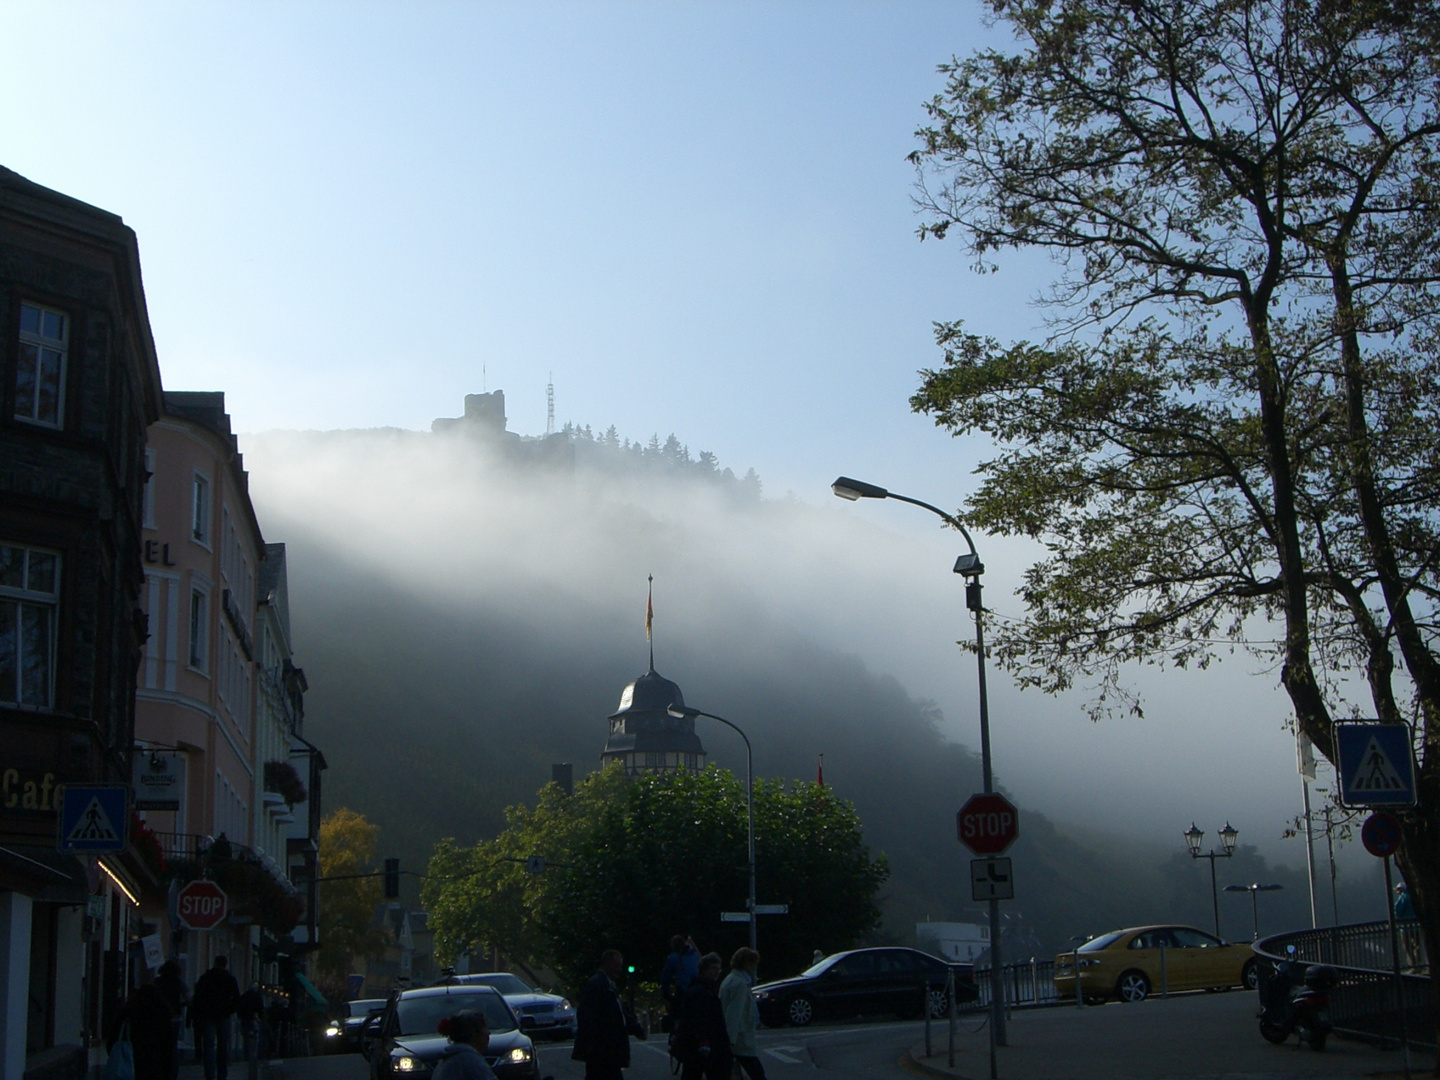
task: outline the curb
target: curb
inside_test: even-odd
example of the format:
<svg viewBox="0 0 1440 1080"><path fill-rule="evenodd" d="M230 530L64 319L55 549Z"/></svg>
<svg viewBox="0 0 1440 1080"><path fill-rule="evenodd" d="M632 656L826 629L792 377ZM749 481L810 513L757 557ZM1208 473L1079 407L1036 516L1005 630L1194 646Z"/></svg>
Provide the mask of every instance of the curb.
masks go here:
<svg viewBox="0 0 1440 1080"><path fill-rule="evenodd" d="M909 1049L897 1062L900 1068L915 1076L930 1078L934 1080L970 1080L965 1075L957 1070L953 1071L945 1067L932 1065L917 1057L915 1051L921 1047L917 1046Z"/></svg>

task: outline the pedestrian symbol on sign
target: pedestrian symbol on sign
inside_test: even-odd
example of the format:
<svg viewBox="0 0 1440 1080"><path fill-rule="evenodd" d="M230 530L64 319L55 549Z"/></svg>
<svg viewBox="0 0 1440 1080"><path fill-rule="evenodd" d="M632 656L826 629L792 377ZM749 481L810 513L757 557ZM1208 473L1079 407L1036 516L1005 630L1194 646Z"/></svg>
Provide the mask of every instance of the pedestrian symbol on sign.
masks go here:
<svg viewBox="0 0 1440 1080"><path fill-rule="evenodd" d="M89 804L81 814L80 818L67 837L70 843L106 842L114 842L120 838L98 798L92 798Z"/></svg>
<svg viewBox="0 0 1440 1080"><path fill-rule="evenodd" d="M1348 788L1354 792L1399 792L1407 790L1408 786L1392 763L1377 739L1372 737L1367 744L1359 767L1351 778Z"/></svg>

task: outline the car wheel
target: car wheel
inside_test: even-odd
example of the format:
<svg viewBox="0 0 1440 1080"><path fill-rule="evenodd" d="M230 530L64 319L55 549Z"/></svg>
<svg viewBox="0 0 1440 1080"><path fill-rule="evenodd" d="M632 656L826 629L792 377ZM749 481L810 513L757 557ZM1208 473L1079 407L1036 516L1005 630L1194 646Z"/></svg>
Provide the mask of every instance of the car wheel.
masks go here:
<svg viewBox="0 0 1440 1080"><path fill-rule="evenodd" d="M1142 1001L1148 996L1150 988L1148 979L1143 972L1132 970L1122 974L1116 984L1116 996L1120 1001L1130 1003Z"/></svg>
<svg viewBox="0 0 1440 1080"><path fill-rule="evenodd" d="M1242 969L1241 976L1241 983L1246 990L1254 991L1258 989L1259 980L1258 971L1258 963L1253 959L1246 963Z"/></svg>
<svg viewBox="0 0 1440 1080"><path fill-rule="evenodd" d="M938 1019L946 1017L949 1011L949 1000L944 989L936 988L930 988L927 993L927 998L931 1019Z"/></svg>
<svg viewBox="0 0 1440 1080"><path fill-rule="evenodd" d="M797 995L789 1001L786 1007L786 1019L792 1025L798 1027L808 1026L814 1018L814 1006L812 1000L804 995Z"/></svg>

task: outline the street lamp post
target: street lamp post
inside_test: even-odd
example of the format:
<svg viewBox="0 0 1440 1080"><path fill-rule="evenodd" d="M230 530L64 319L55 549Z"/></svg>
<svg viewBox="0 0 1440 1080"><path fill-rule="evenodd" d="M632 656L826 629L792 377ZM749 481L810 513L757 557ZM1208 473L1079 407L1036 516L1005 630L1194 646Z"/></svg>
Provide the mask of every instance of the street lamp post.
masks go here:
<svg viewBox="0 0 1440 1080"><path fill-rule="evenodd" d="M1212 900L1215 936L1220 937L1220 929L1218 909L1218 891L1216 882L1215 859L1232 857L1239 833L1228 822L1219 832L1223 850L1217 852L1213 848L1207 853L1201 851L1204 834L1193 822L1189 830L1183 833L1189 853L1193 859L1207 858L1210 863L1212 883Z"/></svg>
<svg viewBox="0 0 1440 1080"><path fill-rule="evenodd" d="M984 570L971 536L959 520L932 504L893 492L882 487L842 476L832 483L832 493L851 502L862 498L893 499L931 511L961 533L969 548L969 553L958 556L952 571L965 577L966 606L975 616L983 790L987 794L993 793L993 781L986 674L981 576ZM992 1077L994 1073L993 1045L1007 1046L998 900L990 899L988 905L991 952L991 987Z"/></svg>
<svg viewBox="0 0 1440 1080"><path fill-rule="evenodd" d="M1249 885L1227 885L1224 891L1229 892L1250 893L1252 900L1252 917L1253 925L1252 942L1258 941L1258 901L1257 897L1259 892L1277 891L1283 889L1283 884L1263 884L1253 883Z"/></svg>
<svg viewBox="0 0 1440 1080"><path fill-rule="evenodd" d="M720 716L689 707L671 703L667 710L668 715L677 719L703 717L718 721L736 731L744 741L746 752L747 823L748 835L748 889L749 945L752 950L757 949L756 872L753 790L753 755L750 741L741 728Z"/></svg>

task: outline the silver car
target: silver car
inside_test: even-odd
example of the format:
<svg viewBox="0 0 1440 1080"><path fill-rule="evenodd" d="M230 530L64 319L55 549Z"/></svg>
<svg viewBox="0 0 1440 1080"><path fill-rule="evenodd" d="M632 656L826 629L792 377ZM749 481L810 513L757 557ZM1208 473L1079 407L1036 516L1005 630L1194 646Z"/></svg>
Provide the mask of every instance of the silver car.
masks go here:
<svg viewBox="0 0 1440 1080"><path fill-rule="evenodd" d="M490 986L498 990L521 1021L521 1030L535 1037L546 1035L561 1038L574 1038L576 1025L576 1013L571 1003L563 997L536 990L512 973L501 972L455 975L445 981L453 984Z"/></svg>

